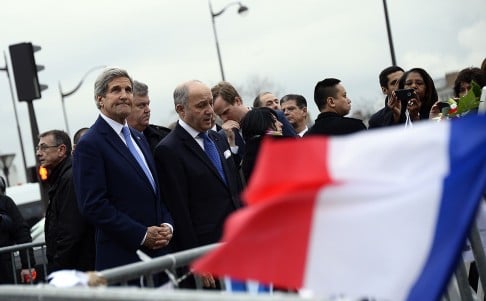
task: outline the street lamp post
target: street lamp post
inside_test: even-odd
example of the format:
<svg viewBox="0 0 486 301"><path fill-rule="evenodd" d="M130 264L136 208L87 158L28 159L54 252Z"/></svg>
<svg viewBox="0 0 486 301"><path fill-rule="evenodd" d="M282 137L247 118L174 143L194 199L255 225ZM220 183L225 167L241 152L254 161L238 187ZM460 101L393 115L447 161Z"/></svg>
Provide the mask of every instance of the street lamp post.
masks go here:
<svg viewBox="0 0 486 301"><path fill-rule="evenodd" d="M386 0L383 0L383 2L385 17L388 38L390 50L392 63L393 66L396 66L396 61L394 48L393 43L392 35L391 30L388 13L387 5Z"/></svg>
<svg viewBox="0 0 486 301"><path fill-rule="evenodd" d="M7 187L11 186L10 185L9 176L9 170L12 164L14 157L15 159L15 154L13 153L9 154L4 154L0 155L0 168L2 168L4 174L6 179Z"/></svg>
<svg viewBox="0 0 486 301"><path fill-rule="evenodd" d="M61 100L62 107L65 123L66 128L66 132L69 134L70 132L68 124L68 119L67 117L65 105L64 98L69 96L75 93L81 86L88 75L95 70L102 68L103 68L107 67L103 65L104 66L96 66L88 70L83 76L80 81L75 88L68 92L62 92L61 82L58 83Z"/></svg>
<svg viewBox="0 0 486 301"><path fill-rule="evenodd" d="M212 1L208 0L210 13L211 13L213 31L214 35L218 58L220 69L222 79L224 82L225 78L224 72L221 55L217 33L215 23L215 18L222 14L228 7L233 5L237 5L239 6L238 11L239 14L242 14L248 11L248 7L244 5L240 2L232 2L228 4L222 9L219 11L215 13L212 8L211 2Z"/></svg>

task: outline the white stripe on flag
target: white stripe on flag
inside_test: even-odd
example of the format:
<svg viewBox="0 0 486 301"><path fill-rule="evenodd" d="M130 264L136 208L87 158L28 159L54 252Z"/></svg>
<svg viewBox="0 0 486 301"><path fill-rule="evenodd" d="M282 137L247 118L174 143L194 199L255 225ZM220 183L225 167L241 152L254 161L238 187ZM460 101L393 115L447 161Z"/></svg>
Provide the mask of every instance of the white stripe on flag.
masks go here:
<svg viewBox="0 0 486 301"><path fill-rule="evenodd" d="M333 139L330 144L329 161L330 174L334 184L323 188L319 194L312 229L318 229L312 232L306 271L305 286L313 289L320 295L328 295L341 292L353 297L362 297L364 292L374 293L381 292L380 298L403 300L420 273L427 257L432 243L442 191L442 181L448 170L448 139L449 126L436 126L434 138L417 131L385 131L377 135L372 132L352 139ZM402 283L394 282L395 286L388 282L389 277L402 279ZM329 269L337 272L328 274ZM363 279L370 280L365 283ZM358 151L356 145L360 146Z"/></svg>

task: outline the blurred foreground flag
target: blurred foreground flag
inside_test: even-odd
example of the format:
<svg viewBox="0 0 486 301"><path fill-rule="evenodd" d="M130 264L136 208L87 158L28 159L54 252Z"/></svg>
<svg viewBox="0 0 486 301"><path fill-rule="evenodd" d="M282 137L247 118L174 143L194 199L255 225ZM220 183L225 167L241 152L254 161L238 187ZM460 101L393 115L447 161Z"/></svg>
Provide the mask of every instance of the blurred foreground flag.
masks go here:
<svg viewBox="0 0 486 301"><path fill-rule="evenodd" d="M398 127L372 131L341 138L310 137L298 140L267 140L263 144L254 174L244 195L248 206L232 215L227 221L223 238L225 244L194 263L195 271L231 276L236 279L250 279L285 287L309 289L314 295L326 297L340 295L353 298L368 296L391 300L438 300L446 286L458 260L486 183L486 118L475 116L449 122L422 122L409 129Z"/></svg>

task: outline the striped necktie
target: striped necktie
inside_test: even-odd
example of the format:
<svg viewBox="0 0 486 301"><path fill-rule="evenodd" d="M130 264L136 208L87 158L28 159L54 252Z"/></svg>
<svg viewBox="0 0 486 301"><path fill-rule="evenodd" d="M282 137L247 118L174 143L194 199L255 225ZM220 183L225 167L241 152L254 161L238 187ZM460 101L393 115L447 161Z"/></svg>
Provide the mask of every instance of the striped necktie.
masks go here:
<svg viewBox="0 0 486 301"><path fill-rule="evenodd" d="M132 141L130 132L129 127L125 126L122 128L122 132L126 141L127 146L131 153L138 163L146 175L150 182L154 191L156 191L155 181L154 180L151 173L148 168L148 167L137 151Z"/></svg>

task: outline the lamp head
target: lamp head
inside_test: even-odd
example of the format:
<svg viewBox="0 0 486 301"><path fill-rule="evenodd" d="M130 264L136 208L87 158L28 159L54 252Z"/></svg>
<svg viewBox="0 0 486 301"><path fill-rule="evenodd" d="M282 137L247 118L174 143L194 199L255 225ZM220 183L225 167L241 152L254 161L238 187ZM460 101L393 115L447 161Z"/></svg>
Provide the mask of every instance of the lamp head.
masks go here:
<svg viewBox="0 0 486 301"><path fill-rule="evenodd" d="M240 14L244 16L248 14L248 7L240 3L239 2L238 14Z"/></svg>

